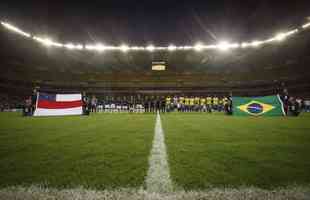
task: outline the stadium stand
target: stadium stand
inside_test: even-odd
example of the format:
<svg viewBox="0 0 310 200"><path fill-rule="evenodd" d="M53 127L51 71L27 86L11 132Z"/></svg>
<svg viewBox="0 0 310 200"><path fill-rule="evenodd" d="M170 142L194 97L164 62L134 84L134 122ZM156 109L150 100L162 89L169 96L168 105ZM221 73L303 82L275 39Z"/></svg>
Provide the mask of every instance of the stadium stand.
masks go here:
<svg viewBox="0 0 310 200"><path fill-rule="evenodd" d="M158 97L175 96L205 96L209 95L226 96L230 94L238 96L260 96L279 93L286 87L292 96L306 99L310 98L309 70L306 70L310 62L310 58L306 53L309 49L309 32L305 31L299 33L283 43L265 45L261 47L250 49L237 49L225 53L216 51L196 52L194 50L170 52L166 51L148 52L107 52L103 54L96 52L75 51L53 48L47 48L31 40L7 33L4 29L0 29L1 39L8 41L0 51L0 57L5 65L0 76L0 88L4 96L1 101L2 108L19 107L34 87L39 86L41 90L52 92L78 92L85 91L89 94L98 96L99 100L105 97L112 98L131 96L153 96ZM164 71L151 71L151 64L154 59L165 61L168 68Z"/></svg>

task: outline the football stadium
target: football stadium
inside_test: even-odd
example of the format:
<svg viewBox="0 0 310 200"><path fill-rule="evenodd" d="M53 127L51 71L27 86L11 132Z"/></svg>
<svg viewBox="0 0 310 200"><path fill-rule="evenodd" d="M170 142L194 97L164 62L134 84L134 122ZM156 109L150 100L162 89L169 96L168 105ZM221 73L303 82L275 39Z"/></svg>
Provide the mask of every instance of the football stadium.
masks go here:
<svg viewBox="0 0 310 200"><path fill-rule="evenodd" d="M182 200L187 199L233 200L237 199L300 200L310 199L310 2L306 1L224 1L203 0L191 1L73 1L15 1L0 2L0 45L0 200L35 200L164 199Z"/></svg>

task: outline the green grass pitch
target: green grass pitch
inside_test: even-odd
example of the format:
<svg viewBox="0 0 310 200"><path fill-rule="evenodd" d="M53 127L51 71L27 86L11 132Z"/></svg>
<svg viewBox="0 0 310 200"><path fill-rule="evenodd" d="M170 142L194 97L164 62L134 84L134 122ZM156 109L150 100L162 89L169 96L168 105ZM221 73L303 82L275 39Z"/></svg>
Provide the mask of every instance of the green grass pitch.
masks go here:
<svg viewBox="0 0 310 200"><path fill-rule="evenodd" d="M148 167L148 158L153 136L155 115L131 115L127 114L115 115L96 115L88 117L84 116L60 117L26 118L17 113L0 113L0 186L39 184L46 184L51 187L62 188L76 187L80 186L99 189L126 187L140 187L144 182Z"/></svg>
<svg viewBox="0 0 310 200"><path fill-rule="evenodd" d="M103 189L129 187L138 188L145 187L145 178L148 168L148 159L152 145L156 115L148 114L98 114L90 116L27 118L23 117L18 113L0 113L0 187L19 185L46 184L47 186L59 188L73 188L81 186L96 189ZM161 116L169 162L172 181L179 188L194 190L215 187L228 187L255 186L267 189L287 185L310 185L310 115L306 115L296 118L271 117L255 118L225 116L221 114L211 114L199 113L195 114L170 113Z"/></svg>
<svg viewBox="0 0 310 200"><path fill-rule="evenodd" d="M269 189L281 186L294 185L308 185L310 181L310 115L304 115L298 118L270 117L259 118L251 117L237 117L217 115L187 114L171 114L162 116L163 129L165 130L166 139L166 143L168 147L169 160L172 178L178 185L185 189L202 189L210 187L229 187L252 186Z"/></svg>

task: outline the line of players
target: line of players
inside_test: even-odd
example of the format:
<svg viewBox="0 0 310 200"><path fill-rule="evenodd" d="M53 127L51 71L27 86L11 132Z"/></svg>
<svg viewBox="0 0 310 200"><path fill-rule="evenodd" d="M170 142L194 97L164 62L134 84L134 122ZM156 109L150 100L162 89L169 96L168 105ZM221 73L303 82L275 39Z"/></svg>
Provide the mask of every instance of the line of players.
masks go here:
<svg viewBox="0 0 310 200"><path fill-rule="evenodd" d="M148 98L132 101L108 101L97 104L96 98L92 98L89 103L91 104L89 108L93 112L99 111L100 112L136 112L140 113L145 112L171 112L175 111L182 112L201 112L224 111L228 111L231 107L231 102L229 97L222 97L220 98L216 96L198 97L179 96L181 97L173 96L175 97L166 96L168 97L152 98Z"/></svg>
<svg viewBox="0 0 310 200"><path fill-rule="evenodd" d="M222 98L216 96L198 97L190 96L192 97L182 96L178 97L176 96L172 97L168 96L165 99L165 108L162 112L170 112L174 111L183 112L206 112L219 111L223 111L230 103L230 99L226 97L222 97ZM146 112L147 112L148 105L145 106Z"/></svg>

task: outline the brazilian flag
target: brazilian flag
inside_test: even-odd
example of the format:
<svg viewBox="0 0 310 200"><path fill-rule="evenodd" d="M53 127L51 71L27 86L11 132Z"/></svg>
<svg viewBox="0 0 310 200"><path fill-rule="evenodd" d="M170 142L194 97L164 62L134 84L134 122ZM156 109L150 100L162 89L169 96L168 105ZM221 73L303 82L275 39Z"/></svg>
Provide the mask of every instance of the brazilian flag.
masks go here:
<svg viewBox="0 0 310 200"><path fill-rule="evenodd" d="M234 97L232 98L233 108L233 115L240 116L281 116L285 115L283 104L281 100L279 95L273 95L275 96L254 97Z"/></svg>

